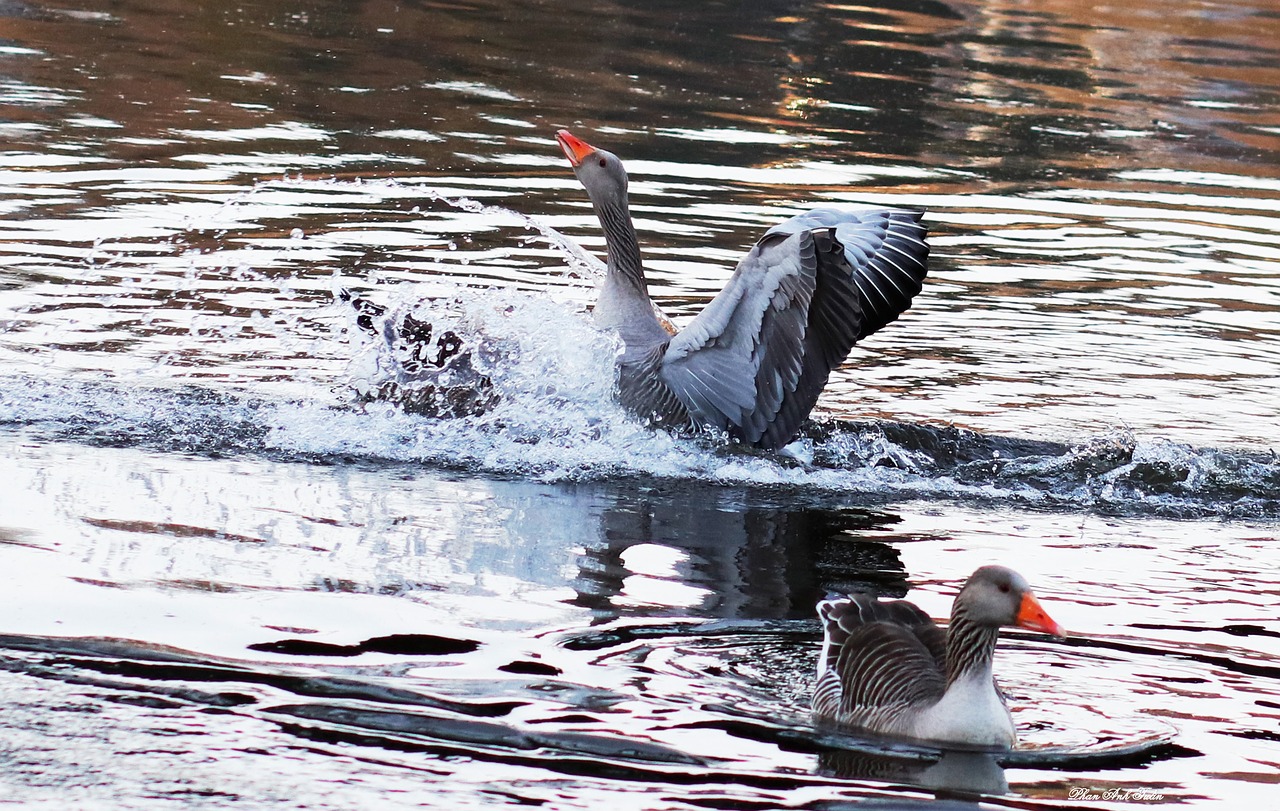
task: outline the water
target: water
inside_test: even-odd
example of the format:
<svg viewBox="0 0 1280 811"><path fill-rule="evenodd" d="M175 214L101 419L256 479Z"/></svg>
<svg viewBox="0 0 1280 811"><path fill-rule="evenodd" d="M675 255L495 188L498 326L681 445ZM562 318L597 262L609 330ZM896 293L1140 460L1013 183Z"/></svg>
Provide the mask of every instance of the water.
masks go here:
<svg viewBox="0 0 1280 811"><path fill-rule="evenodd" d="M886 6L578 4L572 12L538 3L184 4L147 0L122 6L1 4L0 320L0 803L35 808L354 808L624 805L629 808L917 806L976 791L998 806L1131 808L1136 801L1267 807L1277 782L1280 478L1274 435L1280 409L1279 18L1267 3L1140 2L1086 9L1075 3L911 2ZM551 137L562 126L623 156L655 297L677 323L699 311L760 231L810 204L926 206L933 248L930 277L909 313L858 347L824 394L794 459L648 432L610 401L611 346L584 314L593 297L601 240L584 195ZM996 661L1022 740L1003 762L963 761L814 728L806 710L819 641L813 606L829 589L878 588L944 617L958 583L993 560L1019 569L1072 638L1007 633ZM481 341L499 403L484 414L440 422L358 399L386 370L337 293L345 289Z"/></svg>

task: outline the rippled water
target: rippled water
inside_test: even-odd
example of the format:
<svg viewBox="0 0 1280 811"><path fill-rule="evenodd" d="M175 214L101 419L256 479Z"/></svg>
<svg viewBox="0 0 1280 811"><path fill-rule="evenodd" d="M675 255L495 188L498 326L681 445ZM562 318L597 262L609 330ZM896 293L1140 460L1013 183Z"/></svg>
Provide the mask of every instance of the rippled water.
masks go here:
<svg viewBox="0 0 1280 811"><path fill-rule="evenodd" d="M993 804L1127 808L1156 801L1267 807L1280 772L1279 592L1280 244L1280 16L1266 3L893 2L888 5L432 3L189 4L147 0L103 7L0 3L0 445L0 802L36 807L475 807L488 805L832 808L869 799L893 807L981 791ZM589 306L602 243L588 204L551 136L562 125L624 157L655 298L677 323L700 310L761 230L810 204L925 206L933 249L929 281L908 314L855 349L820 400L797 461L654 433L630 421L610 399L612 343L589 327ZM1023 742L1001 761L953 758L814 728L806 711L819 639L813 604L831 589L869 588L909 597L940 618L967 573L994 560L1019 569L1072 638L1007 633L997 663ZM357 398L380 381L377 351L337 295L343 288L481 340L500 402L485 414L442 422Z"/></svg>

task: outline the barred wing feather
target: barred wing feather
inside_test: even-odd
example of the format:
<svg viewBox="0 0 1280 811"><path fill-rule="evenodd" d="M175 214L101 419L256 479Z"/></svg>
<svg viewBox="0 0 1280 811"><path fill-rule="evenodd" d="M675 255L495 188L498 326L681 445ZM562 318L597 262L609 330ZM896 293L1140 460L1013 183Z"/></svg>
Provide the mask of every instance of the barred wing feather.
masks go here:
<svg viewBox="0 0 1280 811"><path fill-rule="evenodd" d="M922 287L928 251L920 212L889 210L856 212L816 209L772 227L739 264L727 286L684 330L671 339L658 371L660 378L696 421L766 448L778 448L790 442L826 383L831 371L844 361L854 343L897 318Z"/></svg>
<svg viewBox="0 0 1280 811"><path fill-rule="evenodd" d="M937 701L945 690L945 635L916 605L903 601L880 602L861 594L847 598L820 602L819 612L824 624L824 650L819 662L819 679L813 695L813 709L817 715L854 725L883 729L907 708Z"/></svg>

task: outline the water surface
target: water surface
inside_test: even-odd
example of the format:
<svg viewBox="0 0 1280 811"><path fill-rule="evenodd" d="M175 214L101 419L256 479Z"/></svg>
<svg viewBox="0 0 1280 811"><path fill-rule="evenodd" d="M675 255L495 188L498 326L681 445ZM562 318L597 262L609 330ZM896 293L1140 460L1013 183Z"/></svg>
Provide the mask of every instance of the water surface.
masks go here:
<svg viewBox="0 0 1280 811"><path fill-rule="evenodd" d="M186 4L141 0L111 6L0 4L0 444L0 707L0 801L32 807L474 807L491 805L830 808L870 800L892 807L932 802L940 788L985 792L988 804L1131 808L1135 802L1266 805L1277 781L1280 476L1274 433L1280 411L1280 19L1267 3L1135 2L1086 10L1074 2L901 2L876 7L785 3L751 5L471 3ZM925 206L933 250L927 286L904 317L857 347L821 398L795 461L649 432L611 403L612 344L588 323L598 265L582 253L604 247L585 197L551 137L562 126L624 158L654 296L678 324L700 311L765 227L811 204ZM997 662L1023 743L1001 762L933 765L937 754L815 729L806 710L819 638L812 606L829 590L868 588L913 599L938 618L969 571L994 560L1019 569L1072 638L1008 633ZM377 354L336 294L343 289L491 340L499 407L481 416L439 422L356 398L378 380Z"/></svg>

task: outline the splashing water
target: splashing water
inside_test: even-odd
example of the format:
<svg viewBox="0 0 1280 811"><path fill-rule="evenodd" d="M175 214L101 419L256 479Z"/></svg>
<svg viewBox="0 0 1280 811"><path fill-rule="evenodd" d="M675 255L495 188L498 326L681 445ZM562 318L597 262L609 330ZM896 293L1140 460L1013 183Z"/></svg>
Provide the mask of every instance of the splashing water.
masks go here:
<svg viewBox="0 0 1280 811"><path fill-rule="evenodd" d="M619 348L614 337L593 328L582 309L543 296L507 290L479 290L439 298L428 286L398 285L394 289L378 327L403 322L407 316L419 324L430 324L435 334L458 336L458 357L468 359L469 378L446 364L432 381L444 385L469 385L477 374L492 388L487 407L450 419L417 419L392 404L372 402L361 417L380 420L382 430L400 437L390 445L380 443L377 454L403 459L428 459L453 466L477 465L488 470L512 472L621 470L636 443L671 449L674 441L649 431L631 419L613 399L614 362ZM363 338L350 367L350 384L357 397L368 398L404 376L402 349L379 336ZM282 446L316 450L315 438L284 429L275 432Z"/></svg>

